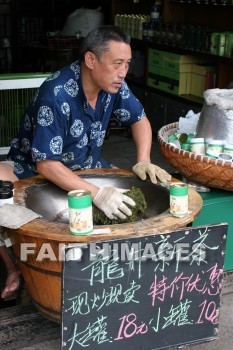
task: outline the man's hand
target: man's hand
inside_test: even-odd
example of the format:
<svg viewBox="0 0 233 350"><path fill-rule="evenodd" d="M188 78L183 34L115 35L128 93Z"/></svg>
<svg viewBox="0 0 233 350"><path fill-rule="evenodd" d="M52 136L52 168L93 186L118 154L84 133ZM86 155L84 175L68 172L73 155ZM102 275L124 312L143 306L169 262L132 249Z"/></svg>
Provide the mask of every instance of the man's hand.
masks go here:
<svg viewBox="0 0 233 350"><path fill-rule="evenodd" d="M100 188L97 194L93 200L93 202L99 209L103 211L108 218L112 220L115 219L125 219L127 215L128 216L129 216L133 215L132 214L131 210L125 205L127 204L134 207L136 205L134 201L129 197L123 194L123 193L127 191L127 190L120 189L113 187L102 187L104 188Z"/></svg>
<svg viewBox="0 0 233 350"><path fill-rule="evenodd" d="M152 183L156 184L157 182L157 177L161 182L165 183L171 180L171 175L169 174L163 169L151 163L146 161L144 161L137 163L132 169L132 170L136 176L137 175L140 179L145 180L146 180L147 174L148 174Z"/></svg>

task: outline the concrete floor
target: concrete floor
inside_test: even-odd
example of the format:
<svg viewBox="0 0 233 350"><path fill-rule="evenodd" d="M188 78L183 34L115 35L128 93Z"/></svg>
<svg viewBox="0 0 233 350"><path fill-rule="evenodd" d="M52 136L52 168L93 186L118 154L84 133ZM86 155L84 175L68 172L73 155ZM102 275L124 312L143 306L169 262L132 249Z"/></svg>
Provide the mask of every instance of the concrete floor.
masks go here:
<svg viewBox="0 0 233 350"><path fill-rule="evenodd" d="M127 168L129 169L136 164L136 149L133 140L129 137L127 132L125 131L122 132L112 131L108 140L105 140L102 155L116 166L120 168ZM174 171L164 160L161 156L159 151L157 142L156 137L154 137L152 146L151 155L151 161L159 166L161 166L169 172Z"/></svg>
<svg viewBox="0 0 233 350"><path fill-rule="evenodd" d="M233 346L233 274L231 271L224 274L224 281L221 298L220 316L219 321L218 334L218 338L214 341L202 343L197 345L186 345L180 348L184 349L203 350L231 350ZM136 154L134 145L132 139L128 137L128 134L123 132L119 134L114 132L110 134L110 138L105 141L103 149L103 156L115 164L118 168L130 168L136 163ZM50 339L46 339L45 335L41 334L40 338L41 342L31 345L18 346L13 348L6 348L0 344L0 350L10 349L27 350L60 350L60 330L58 327L53 335ZM159 152L157 143L155 138L152 147L152 152L151 156L152 162L164 168L170 172L174 172L174 169L170 168L164 161ZM1 310L0 312L0 320L1 318Z"/></svg>

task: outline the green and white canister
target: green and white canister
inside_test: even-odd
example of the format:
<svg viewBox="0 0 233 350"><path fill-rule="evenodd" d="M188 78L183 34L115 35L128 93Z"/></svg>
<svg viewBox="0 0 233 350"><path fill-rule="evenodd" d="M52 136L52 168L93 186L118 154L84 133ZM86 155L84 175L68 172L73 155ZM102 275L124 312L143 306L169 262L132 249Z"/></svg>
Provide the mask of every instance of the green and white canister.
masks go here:
<svg viewBox="0 0 233 350"><path fill-rule="evenodd" d="M225 143L224 149L224 153L231 155L233 158L233 144L231 144L227 143L226 145Z"/></svg>
<svg viewBox="0 0 233 350"><path fill-rule="evenodd" d="M13 189L13 183L9 181L6 181L0 180L0 207L4 205L5 204L14 204Z"/></svg>
<svg viewBox="0 0 233 350"><path fill-rule="evenodd" d="M91 192L84 190L73 190L68 193L69 218L70 226L70 232L75 235L87 235L93 231L93 216L92 205Z"/></svg>
<svg viewBox="0 0 233 350"><path fill-rule="evenodd" d="M191 152L196 154L203 155L205 154L205 143L204 138L191 138L190 143L190 148Z"/></svg>
<svg viewBox="0 0 233 350"><path fill-rule="evenodd" d="M170 184L170 213L174 216L178 217L182 217L188 214L188 185L184 183L180 182L175 182Z"/></svg>
<svg viewBox="0 0 233 350"><path fill-rule="evenodd" d="M209 140L208 146L206 151L206 155L213 158L218 158L219 154L223 152L224 142L221 140L211 140L210 142Z"/></svg>

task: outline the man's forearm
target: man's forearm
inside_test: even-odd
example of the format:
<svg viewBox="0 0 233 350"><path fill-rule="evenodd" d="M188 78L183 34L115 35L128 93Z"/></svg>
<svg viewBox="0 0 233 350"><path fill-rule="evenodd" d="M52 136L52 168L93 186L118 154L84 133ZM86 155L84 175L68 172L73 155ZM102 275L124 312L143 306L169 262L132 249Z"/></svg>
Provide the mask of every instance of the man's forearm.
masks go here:
<svg viewBox="0 0 233 350"><path fill-rule="evenodd" d="M79 189L87 190L91 192L93 198L95 197L99 189L99 188L81 178L75 173L66 167L59 161L49 160L44 160L46 161L37 162L37 170L39 174L43 176L47 179L65 190L69 191Z"/></svg>
<svg viewBox="0 0 233 350"><path fill-rule="evenodd" d="M146 117L132 125L131 128L134 141L136 145L137 153L137 162L146 161L150 161L150 156L152 140L152 132L149 120Z"/></svg>

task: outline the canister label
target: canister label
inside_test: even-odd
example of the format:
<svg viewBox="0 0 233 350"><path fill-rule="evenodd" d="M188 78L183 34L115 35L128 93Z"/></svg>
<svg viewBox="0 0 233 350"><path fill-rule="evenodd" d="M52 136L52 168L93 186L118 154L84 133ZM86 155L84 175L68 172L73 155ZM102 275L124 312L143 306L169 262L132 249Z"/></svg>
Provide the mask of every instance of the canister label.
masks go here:
<svg viewBox="0 0 233 350"><path fill-rule="evenodd" d="M182 217L188 214L188 187L185 183L175 182L170 185L170 213L174 216L178 217Z"/></svg>
<svg viewBox="0 0 233 350"><path fill-rule="evenodd" d="M71 233L77 235L85 235L91 233L93 230L93 220L92 203L90 191L80 190L69 191L68 196L69 213L70 231Z"/></svg>
<svg viewBox="0 0 233 350"><path fill-rule="evenodd" d="M222 153L224 144L222 140L213 140L209 142L206 152L206 155L211 157L216 158L218 157L220 153Z"/></svg>
<svg viewBox="0 0 233 350"><path fill-rule="evenodd" d="M191 152L196 153L194 154L204 155L205 153L205 145L204 138L192 138L190 141L190 146Z"/></svg>

